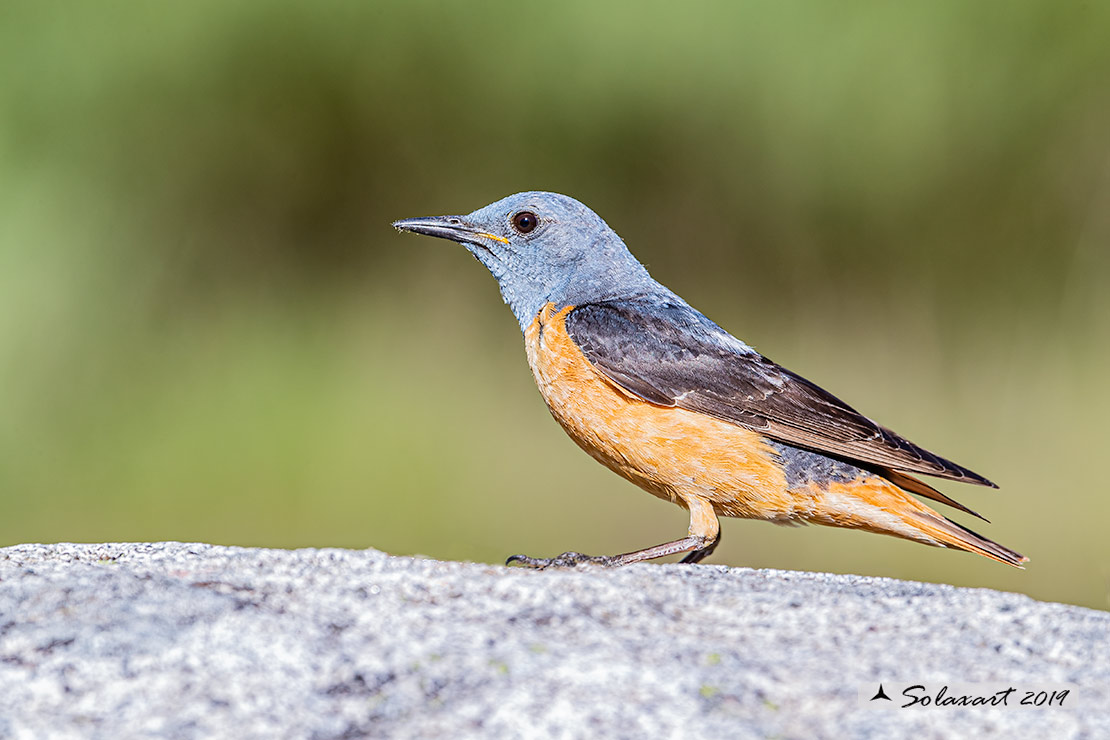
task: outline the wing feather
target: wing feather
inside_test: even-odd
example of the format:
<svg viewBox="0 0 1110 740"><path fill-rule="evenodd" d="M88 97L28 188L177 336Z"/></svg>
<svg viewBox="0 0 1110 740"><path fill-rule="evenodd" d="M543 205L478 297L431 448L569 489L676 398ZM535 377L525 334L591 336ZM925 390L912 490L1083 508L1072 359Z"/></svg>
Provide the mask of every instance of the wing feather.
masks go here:
<svg viewBox="0 0 1110 740"><path fill-rule="evenodd" d="M614 383L648 402L700 412L761 432L770 438L820 453L832 455L863 466L876 466L996 487L988 479L920 447L866 417L820 387L764 357L679 300L634 299L581 305L567 315L567 332L589 361Z"/></svg>

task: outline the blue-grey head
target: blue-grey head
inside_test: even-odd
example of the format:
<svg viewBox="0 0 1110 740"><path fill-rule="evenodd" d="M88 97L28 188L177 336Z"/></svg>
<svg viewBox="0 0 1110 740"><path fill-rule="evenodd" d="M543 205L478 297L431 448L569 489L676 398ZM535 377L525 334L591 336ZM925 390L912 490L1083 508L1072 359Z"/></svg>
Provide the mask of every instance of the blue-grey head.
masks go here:
<svg viewBox="0 0 1110 740"><path fill-rule="evenodd" d="M455 241L467 248L498 280L502 295L524 330L546 303L553 302L559 307L613 299L662 294L674 296L650 277L646 270L630 253L621 239L597 214L573 198L551 192L525 192L509 196L464 216L442 216L399 220L392 225L399 229Z"/></svg>

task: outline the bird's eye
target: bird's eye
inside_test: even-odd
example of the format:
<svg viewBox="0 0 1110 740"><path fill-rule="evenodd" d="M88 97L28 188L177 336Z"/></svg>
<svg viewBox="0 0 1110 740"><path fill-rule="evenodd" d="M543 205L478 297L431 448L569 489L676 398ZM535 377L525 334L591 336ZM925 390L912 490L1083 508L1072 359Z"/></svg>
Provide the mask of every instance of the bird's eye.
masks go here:
<svg viewBox="0 0 1110 740"><path fill-rule="evenodd" d="M534 230L538 224L538 217L533 213L529 211L521 211L512 217L511 222L514 229L521 234L527 234Z"/></svg>

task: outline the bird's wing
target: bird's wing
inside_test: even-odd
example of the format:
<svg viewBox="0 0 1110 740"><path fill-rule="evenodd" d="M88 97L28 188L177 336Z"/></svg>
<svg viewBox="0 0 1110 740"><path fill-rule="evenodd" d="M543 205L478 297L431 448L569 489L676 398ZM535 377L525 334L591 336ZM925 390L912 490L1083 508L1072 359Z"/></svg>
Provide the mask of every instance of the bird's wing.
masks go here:
<svg viewBox="0 0 1110 740"><path fill-rule="evenodd" d="M566 332L593 365L618 386L651 403L704 413L759 432L773 439L816 452L833 455L864 467L879 467L996 487L993 483L971 471L923 449L869 419L823 389L760 355L684 303L664 300L634 299L579 305L566 316Z"/></svg>

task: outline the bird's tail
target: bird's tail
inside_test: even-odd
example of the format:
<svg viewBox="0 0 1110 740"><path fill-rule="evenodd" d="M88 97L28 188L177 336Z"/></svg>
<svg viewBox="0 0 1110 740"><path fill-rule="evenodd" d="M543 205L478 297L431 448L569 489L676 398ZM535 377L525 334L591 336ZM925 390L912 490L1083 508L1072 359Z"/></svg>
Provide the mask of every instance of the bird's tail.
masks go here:
<svg viewBox="0 0 1110 740"><path fill-rule="evenodd" d="M903 518L913 520L919 529L942 546L951 547L978 554L1015 567L1022 568L1022 563L1027 562L1028 558L965 527L923 506L924 511L907 512Z"/></svg>
<svg viewBox="0 0 1110 740"><path fill-rule="evenodd" d="M1020 554L980 535L941 515L886 478L873 475L866 475L849 482L830 482L823 486L811 490L810 507L804 518L810 522L827 525L863 529L872 532L891 535L935 546L953 548L975 553L1018 568L1029 559Z"/></svg>

